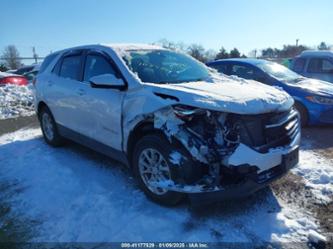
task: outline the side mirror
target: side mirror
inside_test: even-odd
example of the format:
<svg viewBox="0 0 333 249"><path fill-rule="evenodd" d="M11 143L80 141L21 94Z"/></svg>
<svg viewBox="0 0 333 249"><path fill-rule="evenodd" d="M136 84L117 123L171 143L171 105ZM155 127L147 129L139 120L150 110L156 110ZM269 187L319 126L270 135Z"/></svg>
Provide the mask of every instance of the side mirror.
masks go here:
<svg viewBox="0 0 333 249"><path fill-rule="evenodd" d="M111 88L115 89L124 90L126 87L126 85L123 79L121 78L117 78L115 75L111 74L101 74L103 75L94 76L89 79L90 83L93 88Z"/></svg>

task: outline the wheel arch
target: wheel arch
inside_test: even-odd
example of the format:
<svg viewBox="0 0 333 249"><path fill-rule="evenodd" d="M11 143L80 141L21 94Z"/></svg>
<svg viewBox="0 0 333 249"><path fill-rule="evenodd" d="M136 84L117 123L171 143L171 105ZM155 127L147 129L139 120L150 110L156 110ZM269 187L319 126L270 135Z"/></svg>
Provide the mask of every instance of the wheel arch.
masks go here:
<svg viewBox="0 0 333 249"><path fill-rule="evenodd" d="M40 111L43 109L41 108L46 108L44 107L48 108L47 104L43 101L41 101L38 103L37 112L38 117L40 113Z"/></svg>
<svg viewBox="0 0 333 249"><path fill-rule="evenodd" d="M134 127L130 133L127 141L127 145L126 150L129 163L130 167L132 167L132 159L135 146L138 141L143 137L149 134L157 133L164 136L164 134L161 130L154 128L154 125L153 120L147 119L149 120L144 120L140 122Z"/></svg>
<svg viewBox="0 0 333 249"><path fill-rule="evenodd" d="M303 125L305 126L308 125L308 124L310 120L310 116L309 111L305 104L303 104L300 100L296 99L294 99L294 103L295 101L294 106L297 108L295 109L301 108L305 115L306 121Z"/></svg>

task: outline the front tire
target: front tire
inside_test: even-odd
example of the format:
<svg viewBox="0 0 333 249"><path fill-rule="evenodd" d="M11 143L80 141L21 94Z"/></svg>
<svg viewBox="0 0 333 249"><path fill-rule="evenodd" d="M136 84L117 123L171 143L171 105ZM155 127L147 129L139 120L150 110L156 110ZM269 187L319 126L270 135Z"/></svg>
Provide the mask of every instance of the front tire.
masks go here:
<svg viewBox="0 0 333 249"><path fill-rule="evenodd" d="M301 104L298 102L296 102L295 105L296 110L299 112L300 116L301 125L302 127L306 127L308 124L308 112L306 108Z"/></svg>
<svg viewBox="0 0 333 249"><path fill-rule="evenodd" d="M40 112L39 114L39 118L40 124L45 141L50 145L56 147L60 146L63 144L64 140L60 135L58 132L57 126L55 122L52 114L50 111L47 107L43 107Z"/></svg>
<svg viewBox="0 0 333 249"><path fill-rule="evenodd" d="M133 160L132 162L134 174L141 189L145 192L146 196L156 202L163 205L172 206L177 204L184 198L184 194L168 190L161 187L157 187L155 184L161 184L166 183L171 180L173 182L176 178L176 174L173 168L173 164L169 161L169 155L174 149L170 143L163 136L156 134L144 136L136 145L133 156Z"/></svg>

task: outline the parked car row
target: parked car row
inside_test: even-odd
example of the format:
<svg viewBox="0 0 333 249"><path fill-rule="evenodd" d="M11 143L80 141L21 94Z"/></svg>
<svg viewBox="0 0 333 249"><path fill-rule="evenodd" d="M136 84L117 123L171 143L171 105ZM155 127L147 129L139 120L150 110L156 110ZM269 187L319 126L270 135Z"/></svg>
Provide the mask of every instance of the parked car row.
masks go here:
<svg viewBox="0 0 333 249"><path fill-rule="evenodd" d="M65 139L69 139L121 161L132 170L140 186L148 197L161 204L172 205L179 203L186 194L193 201L206 202L249 195L266 186L282 176L298 163L298 153L301 125L314 124L333 124L333 85L327 82L306 78L278 64L264 60L250 59L231 59L214 61L205 65L187 55L152 45L137 45L94 45L71 48L56 52L47 56L38 70L28 71L34 79L35 95L35 109L38 116L45 141L52 146L61 146Z"/></svg>
<svg viewBox="0 0 333 249"><path fill-rule="evenodd" d="M303 126L310 124L333 124L333 84L323 81L315 79L310 79L300 75L281 65L276 63L257 59L228 59L224 60L218 60L207 64L220 72L229 75L234 75L246 79L255 80L271 86L280 87L288 93L294 98L296 108L299 112L301 116L301 121Z"/></svg>

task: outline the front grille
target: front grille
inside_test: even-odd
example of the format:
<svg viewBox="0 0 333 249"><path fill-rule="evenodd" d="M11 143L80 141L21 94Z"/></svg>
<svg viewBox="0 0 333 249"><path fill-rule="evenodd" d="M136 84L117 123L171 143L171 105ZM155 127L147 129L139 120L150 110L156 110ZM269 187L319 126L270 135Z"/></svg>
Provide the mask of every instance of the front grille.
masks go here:
<svg viewBox="0 0 333 249"><path fill-rule="evenodd" d="M290 144L297 135L300 129L299 125L299 113L295 110L291 110L291 112L285 114L280 116L276 121L276 117L274 121L275 122L271 122L265 125L264 129L265 133L266 140L266 144L262 149L266 149L278 147L283 146Z"/></svg>
<svg viewBox="0 0 333 249"><path fill-rule="evenodd" d="M260 152L265 153L271 148L282 147L290 144L297 135L300 129L299 118L298 112L293 109L287 112L263 114L259 115L240 116L241 121L240 124L240 132L241 142L255 149Z"/></svg>

